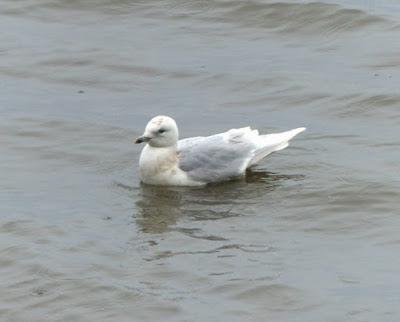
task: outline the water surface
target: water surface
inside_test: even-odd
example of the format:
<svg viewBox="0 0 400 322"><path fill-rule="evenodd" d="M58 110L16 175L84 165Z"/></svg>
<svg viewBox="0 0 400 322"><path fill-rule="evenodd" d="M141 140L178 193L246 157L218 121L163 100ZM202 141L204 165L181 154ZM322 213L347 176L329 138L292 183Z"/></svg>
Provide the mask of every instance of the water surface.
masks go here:
<svg viewBox="0 0 400 322"><path fill-rule="evenodd" d="M399 321L399 277L399 148L400 6L394 1L253 1L217 0L210 1L46 0L2 0L0 9L2 33L0 45L0 183L0 287L0 320L5 321L385 321ZM288 149L275 154L250 173L247 179L198 189L149 187L139 184L137 165L141 147L133 144L133 138L141 133L149 118L160 113L175 117L183 137L216 133L234 127L250 125L264 132L281 131L305 125L309 130L296 138Z"/></svg>

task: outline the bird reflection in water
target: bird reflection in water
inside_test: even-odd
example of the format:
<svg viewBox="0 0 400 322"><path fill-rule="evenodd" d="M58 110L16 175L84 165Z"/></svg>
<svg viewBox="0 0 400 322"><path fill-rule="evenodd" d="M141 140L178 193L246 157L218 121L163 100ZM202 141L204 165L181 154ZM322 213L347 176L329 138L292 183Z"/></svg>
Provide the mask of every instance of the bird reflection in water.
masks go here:
<svg viewBox="0 0 400 322"><path fill-rule="evenodd" d="M203 220L217 220L225 218L245 215L248 208L253 206L262 200L264 200L267 193L272 191L286 180L300 180L304 177L300 175L285 175L253 169L254 170L248 170L244 179L215 184L211 184L204 187L181 187L140 185L138 200L135 202L139 213L135 214L137 224L143 232L150 233L162 233L169 230L176 230L176 225L178 220L183 217L189 218L196 221Z"/></svg>

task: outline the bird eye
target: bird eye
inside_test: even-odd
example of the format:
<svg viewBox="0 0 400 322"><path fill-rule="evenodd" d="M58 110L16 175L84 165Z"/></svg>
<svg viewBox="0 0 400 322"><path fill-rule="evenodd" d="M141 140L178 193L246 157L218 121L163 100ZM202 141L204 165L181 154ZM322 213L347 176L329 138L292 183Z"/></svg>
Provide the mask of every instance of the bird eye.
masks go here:
<svg viewBox="0 0 400 322"><path fill-rule="evenodd" d="M163 133L167 131L164 129L160 129L159 128L158 133L162 134Z"/></svg>

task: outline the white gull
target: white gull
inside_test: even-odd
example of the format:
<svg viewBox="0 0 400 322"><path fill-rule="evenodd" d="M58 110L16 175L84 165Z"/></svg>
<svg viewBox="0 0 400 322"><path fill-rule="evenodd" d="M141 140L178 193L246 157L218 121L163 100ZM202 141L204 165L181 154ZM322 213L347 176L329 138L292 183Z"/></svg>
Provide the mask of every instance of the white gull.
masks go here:
<svg viewBox="0 0 400 322"><path fill-rule="evenodd" d="M176 122L168 116L157 116L149 121L142 136L137 139L135 143L147 142L141 153L139 164L141 181L147 184L158 185L191 186L197 186L209 183L230 180L234 178L244 176L247 169L258 163L269 154L286 148L289 144L289 140L306 129L303 127L280 133L260 135L258 131L247 127L236 129L232 129L226 132L204 137L195 137L178 140L179 136Z"/></svg>

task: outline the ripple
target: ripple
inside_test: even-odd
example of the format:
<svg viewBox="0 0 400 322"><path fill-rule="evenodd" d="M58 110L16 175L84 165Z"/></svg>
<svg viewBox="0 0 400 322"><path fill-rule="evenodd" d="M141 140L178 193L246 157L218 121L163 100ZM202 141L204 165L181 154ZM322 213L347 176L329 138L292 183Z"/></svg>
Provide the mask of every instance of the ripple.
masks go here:
<svg viewBox="0 0 400 322"><path fill-rule="evenodd" d="M360 10L350 9L345 9L335 5L320 3L316 2L312 3L303 3L297 4L280 2L269 4L245 3L239 8L231 11L232 17L238 17L244 14L249 15L254 19L246 21L249 25L256 25L270 29L275 29L279 32L295 34L302 33L336 33L350 31L360 29L370 25L383 22L384 18L370 15Z"/></svg>
<svg viewBox="0 0 400 322"><path fill-rule="evenodd" d="M177 0L165 2L161 1L134 1L118 0L84 1L80 0L70 1L32 1L23 5L8 0L2 14L13 15L25 15L37 18L51 20L51 16L48 11L70 11L69 20L73 15L77 16L80 11L100 13L107 16L118 16L139 13L143 16L180 20L196 19L208 22L227 23L240 27L261 28L284 34L291 34L295 35L302 34L324 35L355 31L378 25L390 26L391 22L384 17L371 14L359 9L344 8L336 4L330 4L319 2L296 3L286 2L274 2L266 3L254 1L227 1L223 0L205 1L189 1ZM79 19L73 19L79 23Z"/></svg>
<svg viewBox="0 0 400 322"><path fill-rule="evenodd" d="M399 118L398 107L400 103L400 95L394 94L374 94L370 95L360 95L352 96L355 98L350 98L346 102L346 98L342 98L345 103L336 110L337 115L341 117L358 117L365 116L363 117L373 116L382 117Z"/></svg>
<svg viewBox="0 0 400 322"><path fill-rule="evenodd" d="M301 298L305 298L303 292L296 288L291 287L283 284L273 284L267 285L255 286L239 292L233 298L243 301L250 302L254 304L265 305L272 310L297 310L306 306L302 302Z"/></svg>
<svg viewBox="0 0 400 322"><path fill-rule="evenodd" d="M345 8L335 4L330 4L318 2L301 3L279 2L265 3L253 1L215 1L211 2L197 3L190 2L181 7L169 5L169 9L168 14L173 17L181 19L192 19L193 17L212 22L222 22L231 24L243 28L261 28L281 34L294 35L324 35L350 32L360 30L379 25L389 27L391 25L390 21L383 17L370 14L362 10ZM174 3L182 3L180 0Z"/></svg>

